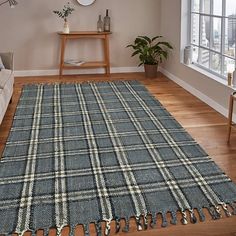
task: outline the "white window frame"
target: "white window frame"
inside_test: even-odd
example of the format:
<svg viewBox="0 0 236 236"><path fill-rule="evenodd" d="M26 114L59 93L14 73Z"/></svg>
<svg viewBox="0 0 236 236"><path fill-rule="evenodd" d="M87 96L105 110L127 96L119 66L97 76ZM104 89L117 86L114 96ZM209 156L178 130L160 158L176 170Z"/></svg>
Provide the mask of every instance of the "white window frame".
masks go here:
<svg viewBox="0 0 236 236"><path fill-rule="evenodd" d="M224 57L227 58L234 60L235 67L236 69L236 46L235 49L235 57L230 57L229 55L225 54L224 55L225 45L225 25L226 19L233 19L231 18L226 16L226 0L222 0L222 15L214 15L213 12L213 1L215 0L210 0L210 14L202 13L203 1L204 0L199 0L200 2L200 8L199 12L197 12L193 11L193 1L195 0L190 0L189 9L188 8L189 16L188 44L192 46L196 46L198 49L198 55L200 55L200 49L204 49L208 50L210 54L209 57L209 67L205 67L197 62L193 62L192 64L214 75L224 79L228 76L224 75ZM212 40L212 32L210 32L210 43L209 48L207 47L202 46L200 41L201 39L201 30L199 33L199 40L198 45L193 43L192 36L193 36L192 31L192 20L193 14L195 14L199 15L199 30L201 26L201 21L202 17L200 16L205 16L210 17L210 29L212 30L213 23L213 19L214 17L222 19L221 20L221 47L220 52L215 50L211 48ZM215 53L219 55L220 55L221 61L221 73L218 73L212 69L211 70L211 66L212 54ZM232 18L235 19L236 22L236 18Z"/></svg>

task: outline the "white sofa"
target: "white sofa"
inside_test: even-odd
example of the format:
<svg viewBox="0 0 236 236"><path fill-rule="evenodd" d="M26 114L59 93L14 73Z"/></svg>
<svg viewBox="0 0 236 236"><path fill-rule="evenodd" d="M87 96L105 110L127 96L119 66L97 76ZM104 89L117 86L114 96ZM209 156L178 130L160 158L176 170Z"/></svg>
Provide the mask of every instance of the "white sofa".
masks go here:
<svg viewBox="0 0 236 236"><path fill-rule="evenodd" d="M14 77L13 70L13 53L0 53L0 56L5 67L5 69L2 69L0 72L0 124L1 124L5 114L8 106L11 100L13 92Z"/></svg>

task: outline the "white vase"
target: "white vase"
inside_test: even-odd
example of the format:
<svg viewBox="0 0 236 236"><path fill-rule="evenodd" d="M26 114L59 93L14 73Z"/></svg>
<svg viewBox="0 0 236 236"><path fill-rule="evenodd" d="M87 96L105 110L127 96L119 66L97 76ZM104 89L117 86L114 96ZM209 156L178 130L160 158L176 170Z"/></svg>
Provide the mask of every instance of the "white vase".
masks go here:
<svg viewBox="0 0 236 236"><path fill-rule="evenodd" d="M63 33L68 34L70 33L69 25L67 21L64 22Z"/></svg>
<svg viewBox="0 0 236 236"><path fill-rule="evenodd" d="M192 47L190 46L186 46L184 49L184 62L186 65L190 65L192 62Z"/></svg>

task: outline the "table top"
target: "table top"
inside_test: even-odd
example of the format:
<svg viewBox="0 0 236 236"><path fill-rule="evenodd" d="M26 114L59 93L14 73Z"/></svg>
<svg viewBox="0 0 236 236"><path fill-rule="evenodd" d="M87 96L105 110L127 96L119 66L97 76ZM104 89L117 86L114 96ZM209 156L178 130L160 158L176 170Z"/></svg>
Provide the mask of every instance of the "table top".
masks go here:
<svg viewBox="0 0 236 236"><path fill-rule="evenodd" d="M60 35L107 35L113 33L111 32L105 32L89 31L70 31L70 33L56 32Z"/></svg>

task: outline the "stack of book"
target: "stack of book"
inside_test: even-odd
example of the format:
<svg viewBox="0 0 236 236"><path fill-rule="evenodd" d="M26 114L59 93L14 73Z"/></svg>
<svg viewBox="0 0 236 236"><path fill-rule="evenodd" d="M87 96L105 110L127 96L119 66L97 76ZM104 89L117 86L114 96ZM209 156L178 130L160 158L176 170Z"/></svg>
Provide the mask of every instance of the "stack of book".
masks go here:
<svg viewBox="0 0 236 236"><path fill-rule="evenodd" d="M70 65L76 66L80 66L86 62L74 59L68 59L67 61L66 59L64 63Z"/></svg>

